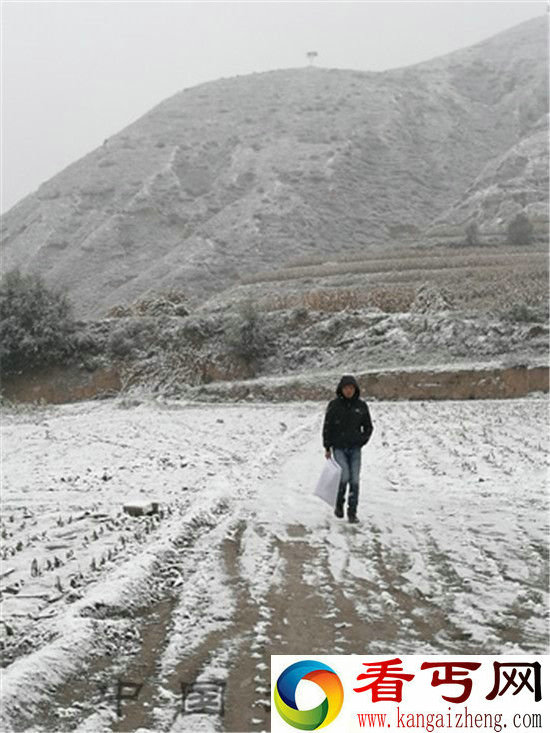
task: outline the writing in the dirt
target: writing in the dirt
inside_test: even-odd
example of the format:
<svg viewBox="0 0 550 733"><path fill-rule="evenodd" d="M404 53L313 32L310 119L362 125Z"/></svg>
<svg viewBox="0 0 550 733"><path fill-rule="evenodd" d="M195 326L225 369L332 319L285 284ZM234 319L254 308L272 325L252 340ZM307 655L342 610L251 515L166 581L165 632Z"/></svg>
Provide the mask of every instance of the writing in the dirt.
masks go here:
<svg viewBox="0 0 550 733"><path fill-rule="evenodd" d="M182 702L181 712L185 714L201 713L223 715L224 709L224 703L225 681L211 681L209 682L196 682L192 683L180 682L180 687ZM117 711L118 716L122 716L122 701L137 701L144 683L118 679L116 691Z"/></svg>
<svg viewBox="0 0 550 733"><path fill-rule="evenodd" d="M203 683L194 683L188 686L184 683L180 683L183 701L182 710L185 714L194 713L202 713L223 715L225 682L205 682Z"/></svg>

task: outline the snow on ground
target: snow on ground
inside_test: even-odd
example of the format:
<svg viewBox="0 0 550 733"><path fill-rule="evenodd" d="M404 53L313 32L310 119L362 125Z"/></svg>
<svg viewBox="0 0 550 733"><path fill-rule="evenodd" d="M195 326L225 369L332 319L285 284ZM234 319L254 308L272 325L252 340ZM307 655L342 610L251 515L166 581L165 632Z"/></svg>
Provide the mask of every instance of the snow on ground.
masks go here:
<svg viewBox="0 0 550 733"><path fill-rule="evenodd" d="M3 730L269 730L269 654L388 653L544 653L548 651L548 441L548 401L541 397L522 400L370 403L375 432L363 455L358 526L335 518L330 508L311 493L324 462L320 433L325 405L320 403L210 405L167 401L121 399L5 412L2 423L2 570ZM121 507L130 497L160 501L160 514L130 518ZM117 716L116 685L118 678L144 682L136 701L124 700ZM184 693L182 683L223 688L223 706L213 693Z"/></svg>

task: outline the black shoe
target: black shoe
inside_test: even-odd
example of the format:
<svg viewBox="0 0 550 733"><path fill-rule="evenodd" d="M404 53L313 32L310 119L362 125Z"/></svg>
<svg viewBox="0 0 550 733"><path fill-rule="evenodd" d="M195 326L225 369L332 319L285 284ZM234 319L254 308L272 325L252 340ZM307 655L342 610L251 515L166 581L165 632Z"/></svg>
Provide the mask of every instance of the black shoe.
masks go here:
<svg viewBox="0 0 550 733"><path fill-rule="evenodd" d="M348 522L351 523L359 523L360 521L356 515L355 514L352 514L348 515Z"/></svg>
<svg viewBox="0 0 550 733"><path fill-rule="evenodd" d="M335 511L335 516L339 518L343 518L344 514L343 508L339 506L336 506Z"/></svg>

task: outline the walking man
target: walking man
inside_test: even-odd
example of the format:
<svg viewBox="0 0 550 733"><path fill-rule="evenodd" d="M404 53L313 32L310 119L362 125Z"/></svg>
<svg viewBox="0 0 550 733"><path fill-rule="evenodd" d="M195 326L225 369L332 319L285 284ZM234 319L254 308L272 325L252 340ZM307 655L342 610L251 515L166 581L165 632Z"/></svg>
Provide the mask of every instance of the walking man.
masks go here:
<svg viewBox="0 0 550 733"><path fill-rule="evenodd" d="M373 427L368 406L365 401L360 399L360 388L355 378L350 375L343 375L336 389L337 397L328 403L324 420L322 435L326 458L330 458L332 449L334 458L342 468L342 472L334 514L341 519L344 515L344 504L347 484L349 483L348 504L348 522L357 522L357 510L359 487L359 476L361 464L361 449L369 440L373 431Z"/></svg>

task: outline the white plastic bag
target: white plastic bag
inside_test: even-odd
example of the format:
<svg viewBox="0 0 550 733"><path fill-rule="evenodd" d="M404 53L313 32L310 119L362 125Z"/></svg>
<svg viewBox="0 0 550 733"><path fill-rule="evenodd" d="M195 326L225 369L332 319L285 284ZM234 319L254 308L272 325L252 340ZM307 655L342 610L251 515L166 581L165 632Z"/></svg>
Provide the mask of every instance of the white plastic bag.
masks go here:
<svg viewBox="0 0 550 733"><path fill-rule="evenodd" d="M325 464L316 487L314 491L314 495L318 496L326 502L332 507L335 507L342 469L336 460L332 457L325 459Z"/></svg>

